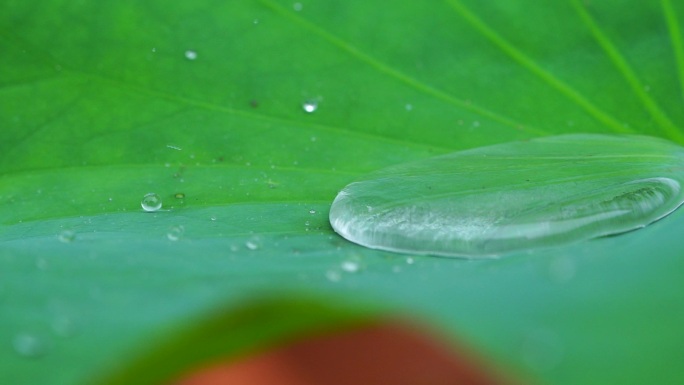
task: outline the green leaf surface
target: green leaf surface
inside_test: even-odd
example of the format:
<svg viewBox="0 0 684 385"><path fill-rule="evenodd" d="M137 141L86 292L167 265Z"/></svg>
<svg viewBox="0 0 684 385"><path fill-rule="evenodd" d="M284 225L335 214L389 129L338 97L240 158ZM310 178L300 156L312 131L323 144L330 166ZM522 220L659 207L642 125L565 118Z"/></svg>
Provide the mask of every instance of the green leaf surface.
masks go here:
<svg viewBox="0 0 684 385"><path fill-rule="evenodd" d="M364 174L388 166L473 147L563 133L640 133L683 142L684 43L681 34L684 7L670 0L548 1L484 2L472 0L410 1L393 4L355 0L343 2L309 1L298 3L276 0L150 2L114 1L84 2L8 0L0 4L0 294L0 383L80 384L115 368L135 367L135 357L196 320L199 315L276 294L295 298L314 294L355 314L370 303L373 310L412 314L467 342L499 364L543 384L670 383L681 375L679 365L684 352L684 261L680 235L684 228L682 210L640 231L548 250L523 252L498 260L470 261L404 256L362 248L337 237L328 224L328 209L338 190ZM162 196L163 211L144 213L139 202L150 191ZM242 354L261 343L259 329L246 336ZM308 101L317 102L317 110L308 114L301 106ZM166 235L183 227L178 241Z"/></svg>

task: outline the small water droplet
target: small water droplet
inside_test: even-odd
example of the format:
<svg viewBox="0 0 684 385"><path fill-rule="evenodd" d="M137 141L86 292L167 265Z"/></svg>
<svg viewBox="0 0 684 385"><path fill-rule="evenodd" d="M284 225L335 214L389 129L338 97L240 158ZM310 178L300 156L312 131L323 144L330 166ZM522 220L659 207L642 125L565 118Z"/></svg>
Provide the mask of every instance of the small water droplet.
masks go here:
<svg viewBox="0 0 684 385"><path fill-rule="evenodd" d="M47 351L47 343L43 339L32 333L20 333L13 338L13 346L16 352L22 356L29 358L37 358L43 356Z"/></svg>
<svg viewBox="0 0 684 385"><path fill-rule="evenodd" d="M183 193L177 193L173 196L177 199L183 199L185 198L185 194Z"/></svg>
<svg viewBox="0 0 684 385"><path fill-rule="evenodd" d="M258 238L254 237L251 238L245 242L245 246L250 250L256 250L260 248L260 243Z"/></svg>
<svg viewBox="0 0 684 385"><path fill-rule="evenodd" d="M342 277L341 273L337 270L328 270L325 274L326 279L331 282L338 282L340 281Z"/></svg>
<svg viewBox="0 0 684 385"><path fill-rule="evenodd" d="M215 216L211 216L210 219L212 221L216 221L217 219L217 217Z"/></svg>
<svg viewBox="0 0 684 385"><path fill-rule="evenodd" d="M175 226L171 227L167 233L167 238L171 241L177 241L181 239L184 232L184 227L180 225L179 226Z"/></svg>
<svg viewBox="0 0 684 385"><path fill-rule="evenodd" d="M415 262L413 257L407 257L406 260L406 264L409 264L410 265L414 263Z"/></svg>
<svg viewBox="0 0 684 385"><path fill-rule="evenodd" d="M356 261L349 260L347 261L343 261L340 266L343 271L350 273L354 273L358 272L360 268L360 264Z"/></svg>
<svg viewBox="0 0 684 385"><path fill-rule="evenodd" d="M69 243L73 242L76 238L76 234L74 231L70 230L63 230L58 236L58 240L63 243Z"/></svg>
<svg viewBox="0 0 684 385"><path fill-rule="evenodd" d="M312 214L316 214L316 210L314 209L312 209L308 211L310 212L308 213Z"/></svg>
<svg viewBox="0 0 684 385"><path fill-rule="evenodd" d="M302 10L303 8L303 7L302 3L297 2L293 4L293 9L298 12Z"/></svg>
<svg viewBox="0 0 684 385"><path fill-rule="evenodd" d="M345 187L337 196L330 209L330 223L335 231L349 240L368 247L412 254L470 257L496 256L517 251L556 246L639 229L669 214L684 202L684 148L662 139L639 136L586 135L579 134L541 138L472 149L396 166L375 172Z"/></svg>
<svg viewBox="0 0 684 385"><path fill-rule="evenodd" d="M154 46L151 50L152 53L156 53L157 51L157 50Z"/></svg>
<svg viewBox="0 0 684 385"><path fill-rule="evenodd" d="M141 202L141 207L147 212L154 212L159 210L162 206L162 201L159 195L155 193L147 193L143 198Z"/></svg>
<svg viewBox="0 0 684 385"><path fill-rule="evenodd" d="M307 101L302 104L302 109L307 113L311 113L315 112L318 108L318 102L311 100L309 101Z"/></svg>
<svg viewBox="0 0 684 385"><path fill-rule="evenodd" d="M193 50L186 50L184 54L187 59L189 60L193 60L197 59L197 52Z"/></svg>
<svg viewBox="0 0 684 385"><path fill-rule="evenodd" d="M405 107L406 111L411 111L413 108L412 104L406 104Z"/></svg>
<svg viewBox="0 0 684 385"><path fill-rule="evenodd" d="M78 325L72 317L65 315L58 315L53 319L51 323L51 327L55 334L61 337L65 338L69 338L77 335L79 330Z"/></svg>

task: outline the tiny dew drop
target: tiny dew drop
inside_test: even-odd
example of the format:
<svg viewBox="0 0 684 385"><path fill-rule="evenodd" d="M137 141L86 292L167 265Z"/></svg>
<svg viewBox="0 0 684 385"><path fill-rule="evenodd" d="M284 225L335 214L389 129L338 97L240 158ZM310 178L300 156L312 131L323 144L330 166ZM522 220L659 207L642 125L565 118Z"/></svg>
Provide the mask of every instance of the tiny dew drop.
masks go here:
<svg viewBox="0 0 684 385"><path fill-rule="evenodd" d="M356 261L349 260L347 261L342 262L340 266L343 271L350 273L355 273L359 271L360 269L360 264Z"/></svg>
<svg viewBox="0 0 684 385"><path fill-rule="evenodd" d="M193 60L197 59L197 52L193 50L186 50L184 54L187 60Z"/></svg>
<svg viewBox="0 0 684 385"><path fill-rule="evenodd" d="M63 230L58 236L58 240L63 243L70 243L74 241L76 237L76 235L74 231L70 230Z"/></svg>
<svg viewBox="0 0 684 385"><path fill-rule="evenodd" d="M147 193L143 198L141 202L141 207L147 212L154 212L159 210L162 206L162 201L159 195L155 193Z"/></svg>
<svg viewBox="0 0 684 385"><path fill-rule="evenodd" d="M577 134L542 138L478 148L399 165L375 172L345 187L337 196L330 209L330 222L335 231L350 241L372 248L421 255L437 255L455 257L490 257L518 251L557 246L598 237L622 233L641 228L668 215L684 202L684 148L665 140L642 136L622 136Z"/></svg>
<svg viewBox="0 0 684 385"><path fill-rule="evenodd" d="M305 101L302 105L302 109L307 113L311 113L315 112L318 108L318 102L313 100L307 100L309 101Z"/></svg>
<svg viewBox="0 0 684 385"><path fill-rule="evenodd" d="M171 241L176 241L180 240L184 232L184 227L179 225L180 226L175 226L171 227L167 233L167 238Z"/></svg>
<svg viewBox="0 0 684 385"><path fill-rule="evenodd" d="M250 250L255 250L259 249L260 245L259 239L256 237L252 237L245 242L245 247Z"/></svg>

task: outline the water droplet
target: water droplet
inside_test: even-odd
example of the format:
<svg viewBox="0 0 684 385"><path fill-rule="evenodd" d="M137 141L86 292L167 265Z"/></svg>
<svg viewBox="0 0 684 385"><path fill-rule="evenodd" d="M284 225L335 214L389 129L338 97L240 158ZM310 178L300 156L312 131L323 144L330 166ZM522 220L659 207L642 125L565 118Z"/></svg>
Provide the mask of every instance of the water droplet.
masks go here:
<svg viewBox="0 0 684 385"><path fill-rule="evenodd" d="M307 113L312 113L316 111L318 107L318 102L314 101L307 101L302 104L302 106L303 110Z"/></svg>
<svg viewBox="0 0 684 385"><path fill-rule="evenodd" d="M356 261L348 260L350 261L345 261L341 263L341 269L346 272L353 273L354 273L358 272L360 268L360 264Z"/></svg>
<svg viewBox="0 0 684 385"><path fill-rule="evenodd" d="M413 108L412 104L406 104L405 107L406 111L411 111Z"/></svg>
<svg viewBox="0 0 684 385"><path fill-rule="evenodd" d="M217 217L215 216L211 216L210 219L212 221L216 221L217 219Z"/></svg>
<svg viewBox="0 0 684 385"><path fill-rule="evenodd" d="M78 334L79 329L77 324L73 318L66 315L58 315L53 319L51 323L51 327L55 334L61 337L68 338L72 337Z"/></svg>
<svg viewBox="0 0 684 385"><path fill-rule="evenodd" d="M308 211L310 212L308 213L312 214L316 214L316 210L312 209Z"/></svg>
<svg viewBox="0 0 684 385"><path fill-rule="evenodd" d="M255 237L254 237L252 238L251 238L245 242L245 246L250 250L255 250L259 249L260 245L260 244L259 240Z"/></svg>
<svg viewBox="0 0 684 385"><path fill-rule="evenodd" d="M177 193L173 196L177 199L183 199L185 198L185 194L183 193Z"/></svg>
<svg viewBox="0 0 684 385"><path fill-rule="evenodd" d="M664 140L642 136L564 135L503 144L463 151L381 170L347 186L338 194L330 209L330 221L336 232L351 241L368 247L406 253L469 257L494 256L513 251L555 246L638 229L667 215L684 202L684 192L680 185L684 180L684 148Z"/></svg>
<svg viewBox="0 0 684 385"><path fill-rule="evenodd" d="M325 274L326 279L331 282L338 282L340 281L342 277L340 272L337 270L328 270Z"/></svg>
<svg viewBox="0 0 684 385"><path fill-rule="evenodd" d="M76 238L76 234L74 231L70 230L63 230L58 236L58 240L63 243L69 243L73 242Z"/></svg>
<svg viewBox="0 0 684 385"><path fill-rule="evenodd" d="M154 212L159 210L162 206L162 201L159 195L155 193L147 193L143 198L141 202L141 207L147 212Z"/></svg>
<svg viewBox="0 0 684 385"><path fill-rule="evenodd" d="M184 227L179 225L180 226L175 226L171 227L167 233L167 238L171 241L176 241L180 240L184 232Z"/></svg>
<svg viewBox="0 0 684 385"><path fill-rule="evenodd" d="M47 351L47 346L46 342L35 334L27 333L20 333L14 337L13 342L13 346L16 352L22 356L30 358L37 358L44 355Z"/></svg>
<svg viewBox="0 0 684 385"><path fill-rule="evenodd" d="M303 8L303 7L302 3L297 2L293 4L293 9L298 12L302 10Z"/></svg>
<svg viewBox="0 0 684 385"><path fill-rule="evenodd" d="M186 50L184 54L187 59L189 60L193 60L197 59L197 52L193 50Z"/></svg>
<svg viewBox="0 0 684 385"><path fill-rule="evenodd" d="M407 257L406 260L406 264L409 264L410 265L414 263L415 262L413 257Z"/></svg>

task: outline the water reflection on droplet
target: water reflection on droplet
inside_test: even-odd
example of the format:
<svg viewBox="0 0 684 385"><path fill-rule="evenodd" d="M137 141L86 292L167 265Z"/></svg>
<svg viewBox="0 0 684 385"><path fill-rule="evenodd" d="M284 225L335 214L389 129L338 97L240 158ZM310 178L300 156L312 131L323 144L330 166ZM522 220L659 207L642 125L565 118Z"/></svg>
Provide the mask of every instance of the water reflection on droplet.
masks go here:
<svg viewBox="0 0 684 385"><path fill-rule="evenodd" d="M159 195L155 193L147 193L143 198L141 202L141 207L147 212L154 212L159 210L162 206L162 201Z"/></svg>

